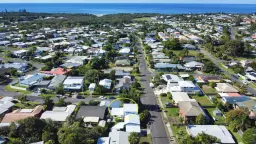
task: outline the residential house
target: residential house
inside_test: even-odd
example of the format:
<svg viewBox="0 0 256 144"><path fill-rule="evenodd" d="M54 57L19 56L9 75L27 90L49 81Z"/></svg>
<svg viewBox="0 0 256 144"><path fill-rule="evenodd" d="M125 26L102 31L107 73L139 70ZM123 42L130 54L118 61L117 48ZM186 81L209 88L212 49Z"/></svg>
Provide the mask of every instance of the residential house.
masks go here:
<svg viewBox="0 0 256 144"><path fill-rule="evenodd" d="M67 117L71 115L74 111L76 107L76 105L69 105L65 107L54 107L52 111L47 111L43 112L40 118L41 119L50 119L54 121L57 121L62 122L66 121Z"/></svg>
<svg viewBox="0 0 256 144"><path fill-rule="evenodd" d="M231 135L229 131L225 126L219 125L187 125L186 128L187 131L190 136L195 137L199 134L200 134L204 133L217 138L219 139L221 143L226 144L234 144L236 143L234 139L233 138L232 133Z"/></svg>
<svg viewBox="0 0 256 144"><path fill-rule="evenodd" d="M115 86L115 91L117 91L117 92L123 89L124 89L128 90L130 87L132 83L131 77L129 76L125 76L121 79L117 79L117 84Z"/></svg>
<svg viewBox="0 0 256 144"><path fill-rule="evenodd" d="M217 86L214 88L216 89L218 93L238 93L239 91L234 88L231 84L227 83L217 83Z"/></svg>
<svg viewBox="0 0 256 144"><path fill-rule="evenodd" d="M186 48L190 50L196 50L197 48L197 47L191 44L184 44L183 46L182 44L182 48Z"/></svg>
<svg viewBox="0 0 256 144"><path fill-rule="evenodd" d="M55 68L50 71L41 71L41 73L49 75L64 75L72 70L70 69L59 68Z"/></svg>
<svg viewBox="0 0 256 144"><path fill-rule="evenodd" d="M108 79L104 79L100 81L99 84L100 85L107 89L111 89L112 80Z"/></svg>
<svg viewBox="0 0 256 144"><path fill-rule="evenodd" d="M119 59L121 60L116 60L115 65L118 66L131 66L131 61L128 59Z"/></svg>
<svg viewBox="0 0 256 144"><path fill-rule="evenodd" d="M206 116L205 112L203 110L199 104L195 101L182 101L181 103L180 101L178 105L179 109L179 114L186 122L195 121L197 116L199 116L201 114Z"/></svg>
<svg viewBox="0 0 256 144"><path fill-rule="evenodd" d="M61 85L67 77L68 76L62 75L58 75L54 76L54 77L51 81L48 87L49 89L54 90L58 87L59 87L60 83Z"/></svg>
<svg viewBox="0 0 256 144"><path fill-rule="evenodd" d="M18 72L22 73L26 72L28 68L28 64L26 63L4 63L6 64L2 64L1 67L6 68L13 68L17 70Z"/></svg>
<svg viewBox="0 0 256 144"><path fill-rule="evenodd" d="M162 79L168 83L178 83L180 81L184 81L182 78L176 75L170 74L165 74L161 76L161 80Z"/></svg>
<svg viewBox="0 0 256 144"><path fill-rule="evenodd" d="M20 78L19 83L21 86L30 87L39 82L42 81L44 76L40 74L35 74L33 75L28 75L24 77Z"/></svg>
<svg viewBox="0 0 256 144"><path fill-rule="evenodd" d="M185 67L189 70L202 70L204 65L204 64L199 62L193 61L191 62L187 62L189 63L184 64L184 68Z"/></svg>
<svg viewBox="0 0 256 144"><path fill-rule="evenodd" d="M240 108L244 108L249 110L250 112L249 117L252 119L256 119L256 101L251 99L252 100L249 100L241 102L236 102L234 105L235 108L239 109Z"/></svg>
<svg viewBox="0 0 256 144"><path fill-rule="evenodd" d="M251 98L246 96L223 96L225 97L221 97L223 98L221 99L223 103L227 103L232 105L238 102L244 102L250 100L251 100Z"/></svg>
<svg viewBox="0 0 256 144"><path fill-rule="evenodd" d="M174 92L187 92L189 94L194 94L198 93L200 94L202 93L200 89L201 88L199 88L191 81L179 81L177 85L170 85L172 84L167 85L167 91Z"/></svg>
<svg viewBox="0 0 256 144"><path fill-rule="evenodd" d="M10 45L10 41L0 41L0 46L5 46Z"/></svg>
<svg viewBox="0 0 256 144"><path fill-rule="evenodd" d="M98 124L100 120L105 120L106 118L107 112L108 112L106 107L104 106L81 106L78 111L76 117L76 119L82 118L85 123L89 123Z"/></svg>
<svg viewBox="0 0 256 144"><path fill-rule="evenodd" d="M97 144L130 144L129 139L128 141L128 136L129 138L130 134L129 132L117 131L113 131L109 133L109 137L107 137L99 138Z"/></svg>
<svg viewBox="0 0 256 144"><path fill-rule="evenodd" d="M19 51L14 51L11 53L15 56L20 58L26 55L28 51L29 50L17 50Z"/></svg>
<svg viewBox="0 0 256 144"><path fill-rule="evenodd" d="M69 91L79 91L83 88L84 84L84 77L68 77L64 80L63 84L64 90Z"/></svg>
<svg viewBox="0 0 256 144"><path fill-rule="evenodd" d="M86 61L91 59L91 57L85 56L74 56L65 62L69 63L73 63L82 65L86 64Z"/></svg>
<svg viewBox="0 0 256 144"><path fill-rule="evenodd" d="M95 91L94 90L96 87L96 83L91 83L88 88L89 88L89 90L91 93Z"/></svg>
<svg viewBox="0 0 256 144"><path fill-rule="evenodd" d="M129 55L131 50L129 47L125 47L119 50L119 54L124 55Z"/></svg>
<svg viewBox="0 0 256 144"><path fill-rule="evenodd" d="M215 76L209 75L211 76L205 75L198 75L194 76L196 82L199 83L207 83L211 82L218 83L222 80L221 79L219 76Z"/></svg>
<svg viewBox="0 0 256 144"><path fill-rule="evenodd" d="M37 106L33 109L19 109L15 110L12 112L5 115L2 120L1 123L6 123L17 122L18 120L22 120L29 117L40 117L42 110L43 112L43 108L40 104L39 106Z"/></svg>
<svg viewBox="0 0 256 144"><path fill-rule="evenodd" d="M160 71L184 71L185 69L186 68L179 64L162 63L156 63L154 66L155 70Z"/></svg>
<svg viewBox="0 0 256 144"><path fill-rule="evenodd" d="M188 101L190 101L195 102L196 100L195 99L191 99L186 92L171 92L172 98L175 104L178 105L179 102Z"/></svg>
<svg viewBox="0 0 256 144"><path fill-rule="evenodd" d="M12 109L14 105L14 103L10 102L14 99L11 97L5 97L1 99L0 100L0 118L4 116L4 114L12 110Z"/></svg>

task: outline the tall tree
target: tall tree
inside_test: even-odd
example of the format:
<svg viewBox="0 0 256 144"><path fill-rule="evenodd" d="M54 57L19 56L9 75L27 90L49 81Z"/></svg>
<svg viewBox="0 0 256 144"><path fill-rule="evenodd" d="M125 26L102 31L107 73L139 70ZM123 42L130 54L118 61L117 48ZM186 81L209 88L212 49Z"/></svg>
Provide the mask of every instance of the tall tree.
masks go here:
<svg viewBox="0 0 256 144"><path fill-rule="evenodd" d="M140 138L139 134L134 132L130 133L130 134L128 138L130 144L139 144Z"/></svg>

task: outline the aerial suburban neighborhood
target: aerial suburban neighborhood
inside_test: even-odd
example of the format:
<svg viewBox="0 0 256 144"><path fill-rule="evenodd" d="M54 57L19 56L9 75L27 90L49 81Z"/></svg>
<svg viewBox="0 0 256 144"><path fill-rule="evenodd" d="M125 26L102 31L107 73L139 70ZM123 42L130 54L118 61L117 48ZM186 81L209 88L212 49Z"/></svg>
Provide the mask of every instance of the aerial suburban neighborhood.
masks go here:
<svg viewBox="0 0 256 144"><path fill-rule="evenodd" d="M237 144L256 144L256 16L252 14L229 14L221 13L165 15L159 14L122 14L98 16L87 14L62 14L30 13L23 10L17 12L0 12L0 143L23 144L154 144L209 144L214 143Z"/></svg>

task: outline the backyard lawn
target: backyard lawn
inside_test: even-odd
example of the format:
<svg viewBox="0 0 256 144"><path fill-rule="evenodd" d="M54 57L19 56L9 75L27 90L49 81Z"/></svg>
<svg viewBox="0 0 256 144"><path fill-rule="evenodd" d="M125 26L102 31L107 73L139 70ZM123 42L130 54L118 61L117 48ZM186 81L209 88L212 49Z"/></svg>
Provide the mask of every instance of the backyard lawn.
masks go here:
<svg viewBox="0 0 256 144"><path fill-rule="evenodd" d="M203 84L202 89L204 92L204 93L208 95L210 94L214 95L212 94L217 94L216 90L213 88L209 86L205 85L204 86Z"/></svg>
<svg viewBox="0 0 256 144"><path fill-rule="evenodd" d="M205 106L213 106L213 105L206 96L191 96L192 99L194 99L204 107Z"/></svg>
<svg viewBox="0 0 256 144"><path fill-rule="evenodd" d="M208 112L211 116L211 117L216 119L215 124L221 124L226 123L225 118L222 116L214 116L213 111L217 109L215 108L206 108L205 110L209 111Z"/></svg>
<svg viewBox="0 0 256 144"><path fill-rule="evenodd" d="M197 55L199 52L195 50L189 50L188 56L197 56ZM179 56L179 53L183 51L181 50L173 50L173 53L178 56Z"/></svg>

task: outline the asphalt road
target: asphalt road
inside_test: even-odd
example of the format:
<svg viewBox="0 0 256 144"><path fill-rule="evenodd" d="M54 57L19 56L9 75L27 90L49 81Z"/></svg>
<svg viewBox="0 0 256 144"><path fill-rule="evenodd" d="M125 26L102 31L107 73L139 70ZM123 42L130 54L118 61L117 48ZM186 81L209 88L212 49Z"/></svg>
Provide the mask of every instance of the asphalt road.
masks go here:
<svg viewBox="0 0 256 144"><path fill-rule="evenodd" d="M145 57L142 51L141 45L140 44L136 44L139 46L139 53L142 53L139 55L140 59L140 72L142 76L141 78L141 82L144 89L144 93L146 93L141 97L141 101L143 105L145 105L150 112L151 116L151 122L150 126L152 141L153 144L169 144L169 141L165 127L162 119L161 112L156 111L156 110L158 106L156 98L152 88L149 85L152 73L147 69L146 61L145 63Z"/></svg>

